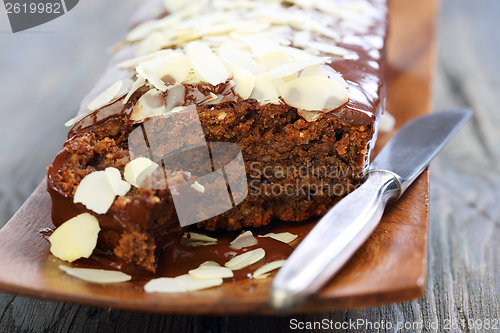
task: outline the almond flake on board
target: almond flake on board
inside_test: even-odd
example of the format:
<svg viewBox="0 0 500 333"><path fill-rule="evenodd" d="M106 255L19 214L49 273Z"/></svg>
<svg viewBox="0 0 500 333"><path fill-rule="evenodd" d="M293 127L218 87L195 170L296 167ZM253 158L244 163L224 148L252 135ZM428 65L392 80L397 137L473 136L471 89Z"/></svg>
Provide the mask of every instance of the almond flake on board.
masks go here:
<svg viewBox="0 0 500 333"><path fill-rule="evenodd" d="M60 265L59 268L67 273L67 274L88 282L101 283L105 284L108 283L119 283L129 281L133 278L131 276L119 271L104 270L100 269L78 268L71 267Z"/></svg>
<svg viewBox="0 0 500 333"><path fill-rule="evenodd" d="M134 92L136 91L145 84L146 79L143 77L141 76L137 78L137 79L133 84L130 90L124 99L122 103L125 104L126 104Z"/></svg>
<svg viewBox="0 0 500 333"><path fill-rule="evenodd" d="M140 185L145 178L150 175L157 169L159 165L147 158L143 157L138 157L131 161L125 166L124 175L125 180L132 185L136 187L140 187Z"/></svg>
<svg viewBox="0 0 500 333"><path fill-rule="evenodd" d="M199 181L195 181L191 186L192 188L201 193L204 193L205 191L205 187L199 183L197 182Z"/></svg>
<svg viewBox="0 0 500 333"><path fill-rule="evenodd" d="M223 279L221 278L205 279L197 279L188 274L186 274L173 278L185 284L186 286L187 291L193 291L211 288L212 287L219 286L223 283Z"/></svg>

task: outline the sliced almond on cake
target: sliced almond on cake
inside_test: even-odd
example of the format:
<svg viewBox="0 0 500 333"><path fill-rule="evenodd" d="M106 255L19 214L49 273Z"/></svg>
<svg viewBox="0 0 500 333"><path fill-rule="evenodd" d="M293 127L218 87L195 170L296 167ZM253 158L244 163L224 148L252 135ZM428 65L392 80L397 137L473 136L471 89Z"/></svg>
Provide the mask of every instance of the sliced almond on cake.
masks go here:
<svg viewBox="0 0 500 333"><path fill-rule="evenodd" d="M346 103L349 97L347 90L342 84L324 77L314 76L307 76L298 78L283 85L280 89L280 93L286 103L298 109L313 111L320 111L327 112L333 110Z"/></svg>

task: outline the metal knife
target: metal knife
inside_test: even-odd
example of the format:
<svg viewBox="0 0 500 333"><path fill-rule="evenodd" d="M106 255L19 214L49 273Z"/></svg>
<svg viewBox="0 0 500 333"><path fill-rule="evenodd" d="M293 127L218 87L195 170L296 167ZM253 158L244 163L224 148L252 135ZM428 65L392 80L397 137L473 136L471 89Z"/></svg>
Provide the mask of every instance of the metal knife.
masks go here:
<svg viewBox="0 0 500 333"><path fill-rule="evenodd" d="M398 199L462 125L470 119L473 113L469 108L453 111L438 113L418 118L404 125L398 132L384 147L372 163L365 175L363 184L339 202L324 216L299 245L279 271L273 281L269 296L270 305L277 311L286 312L303 303L308 297L321 289L344 265L357 250L368 238L379 223L387 203Z"/></svg>

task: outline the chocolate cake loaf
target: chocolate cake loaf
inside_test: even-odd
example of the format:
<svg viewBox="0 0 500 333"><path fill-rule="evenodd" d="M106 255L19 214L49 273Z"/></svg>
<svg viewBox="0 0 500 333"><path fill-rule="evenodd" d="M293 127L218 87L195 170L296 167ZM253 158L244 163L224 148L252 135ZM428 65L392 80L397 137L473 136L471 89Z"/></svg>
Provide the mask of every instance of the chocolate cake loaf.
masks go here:
<svg viewBox="0 0 500 333"><path fill-rule="evenodd" d="M231 230L266 225L273 219L296 222L324 214L334 203L354 189L363 176L377 132L377 120L384 108L384 50L387 25L385 0L301 0L277 1L254 0L166 1L158 17L136 25L118 47L108 69L96 88L85 100L77 117L66 124L71 127L67 141L48 170L48 190L52 198L52 219L56 228L76 217L88 214L98 222L98 248L113 252L119 258L150 271L155 272L155 257L167 243L183 234L186 225L197 223L198 227L213 230L221 228Z"/></svg>

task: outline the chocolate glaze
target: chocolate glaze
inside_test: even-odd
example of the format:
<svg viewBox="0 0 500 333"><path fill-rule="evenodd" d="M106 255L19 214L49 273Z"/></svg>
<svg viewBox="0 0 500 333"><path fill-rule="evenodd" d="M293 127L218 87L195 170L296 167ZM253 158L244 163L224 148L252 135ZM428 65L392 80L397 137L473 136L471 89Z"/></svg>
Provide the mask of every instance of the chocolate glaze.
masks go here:
<svg viewBox="0 0 500 333"><path fill-rule="evenodd" d="M263 248L266 254L264 258L253 264L242 269L233 271L235 276L224 281L234 281L252 277L253 272L266 264L274 261L287 259L294 249L287 244L268 237L257 237L258 244L238 250L231 249L229 243L232 239L226 236L219 238L218 244L206 246L191 247L181 244L176 240L172 240L165 246L163 251L158 257L156 273L147 272L143 270L139 269L135 266L120 259L110 252L100 249L96 249L89 259L80 259L74 262L74 267L119 270L124 272L133 276L134 280L143 280L160 277L174 277L188 273L188 271L196 268L206 261L214 261L218 263L222 266L233 257L258 248ZM49 231L45 230L42 232L46 233Z"/></svg>

